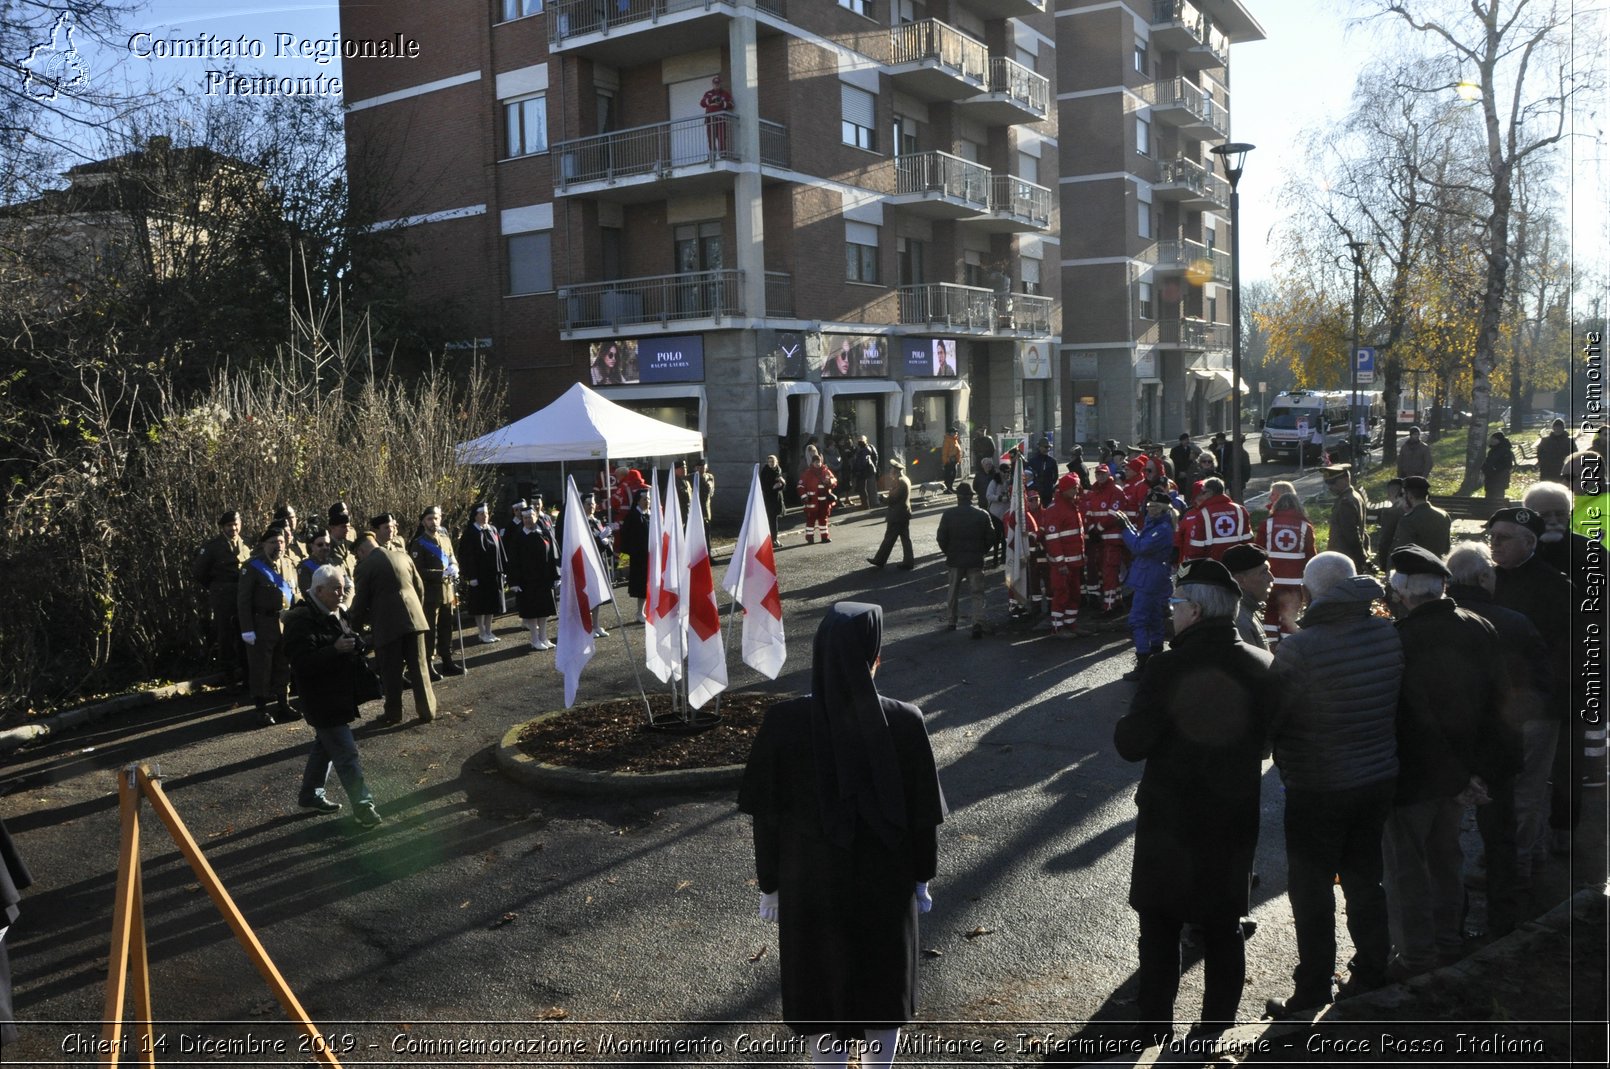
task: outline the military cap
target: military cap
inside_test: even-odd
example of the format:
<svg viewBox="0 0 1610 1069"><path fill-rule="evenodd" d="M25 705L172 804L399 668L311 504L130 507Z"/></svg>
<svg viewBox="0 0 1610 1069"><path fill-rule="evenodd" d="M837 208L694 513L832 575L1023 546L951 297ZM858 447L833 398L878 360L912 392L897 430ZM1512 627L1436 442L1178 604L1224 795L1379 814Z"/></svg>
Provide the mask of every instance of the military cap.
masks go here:
<svg viewBox="0 0 1610 1069"><path fill-rule="evenodd" d="M277 519L288 519L294 510L289 504L281 504L275 508L274 517Z"/></svg>
<svg viewBox="0 0 1610 1069"><path fill-rule="evenodd" d="M1154 489L1147 494L1145 499L1146 503L1161 503L1167 505L1172 504L1172 499L1165 489Z"/></svg>
<svg viewBox="0 0 1610 1069"><path fill-rule="evenodd" d="M226 510L218 516L217 524L220 526L231 524L240 520L240 513L236 510Z"/></svg>
<svg viewBox="0 0 1610 1069"><path fill-rule="evenodd" d="M1222 562L1232 575L1254 570L1269 560L1268 555L1264 550L1252 543L1239 543L1227 550L1222 558Z"/></svg>
<svg viewBox="0 0 1610 1069"><path fill-rule="evenodd" d="M338 503L330 508L328 512L327 521L329 525L346 525L350 524L350 514L342 503Z"/></svg>
<svg viewBox="0 0 1610 1069"><path fill-rule="evenodd" d="M277 524L270 524L261 534L256 542L260 545L274 538L281 538L285 537L285 529L283 525Z"/></svg>
<svg viewBox="0 0 1610 1069"><path fill-rule="evenodd" d="M1392 569L1405 574L1424 574L1437 575L1445 579L1450 578L1450 572L1440 559L1432 552L1416 544L1411 543L1393 550L1389 558Z"/></svg>
<svg viewBox="0 0 1610 1069"><path fill-rule="evenodd" d="M579 499L582 501L596 501L597 497L597 493L592 490L587 490L579 494ZM540 494L536 499L540 500Z"/></svg>
<svg viewBox="0 0 1610 1069"><path fill-rule="evenodd" d="M382 525L390 525L395 526L395 520L392 514L388 512L382 512L370 520L368 526L372 529L376 528Z"/></svg>
<svg viewBox="0 0 1610 1069"><path fill-rule="evenodd" d="M522 505L529 505L534 506L538 505L544 501L544 496L540 490L533 490L529 497L527 502L522 502Z"/></svg>
<svg viewBox="0 0 1610 1069"><path fill-rule="evenodd" d="M1321 469L1324 481L1331 481L1341 476L1349 474L1351 469L1351 464L1332 464L1322 466Z"/></svg>
<svg viewBox="0 0 1610 1069"><path fill-rule="evenodd" d="M1510 522L1526 528L1539 536L1546 532L1546 524L1537 512L1522 506L1513 506L1496 510L1486 522L1485 527L1490 528L1497 522Z"/></svg>
<svg viewBox="0 0 1610 1069"><path fill-rule="evenodd" d="M1425 478L1416 474L1403 478L1402 483L1404 490L1412 492L1421 497L1429 496L1429 481Z"/></svg>
<svg viewBox="0 0 1610 1069"><path fill-rule="evenodd" d="M1181 566L1176 576L1176 585L1203 584L1217 586L1240 595L1240 588L1236 583L1230 571L1223 563L1207 558L1203 558L1190 561Z"/></svg>
<svg viewBox="0 0 1610 1069"><path fill-rule="evenodd" d="M674 469L685 469L687 465L685 460L680 458L674 461L673 466Z"/></svg>

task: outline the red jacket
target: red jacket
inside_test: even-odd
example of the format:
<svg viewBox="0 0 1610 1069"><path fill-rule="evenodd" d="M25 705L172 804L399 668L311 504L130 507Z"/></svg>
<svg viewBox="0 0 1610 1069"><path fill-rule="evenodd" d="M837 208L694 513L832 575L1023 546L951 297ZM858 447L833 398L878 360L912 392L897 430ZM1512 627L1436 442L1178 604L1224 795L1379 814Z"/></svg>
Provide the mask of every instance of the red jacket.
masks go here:
<svg viewBox="0 0 1610 1069"><path fill-rule="evenodd" d="M1078 507L1067 502L1065 498L1059 496L1058 500L1040 514L1041 534L1049 559L1053 566L1082 564L1084 559L1084 533L1085 521Z"/></svg>
<svg viewBox="0 0 1610 1069"><path fill-rule="evenodd" d="M1123 525L1120 514L1126 511L1126 501L1123 488L1110 478L1095 483L1081 495L1081 504L1088 527L1101 531L1101 539L1122 542Z"/></svg>
<svg viewBox="0 0 1610 1069"><path fill-rule="evenodd" d="M1282 586L1301 586L1304 566L1317 552L1313 525L1296 512L1287 510L1274 513L1261 524L1256 534L1255 542L1267 552L1275 584Z"/></svg>
<svg viewBox="0 0 1610 1069"><path fill-rule="evenodd" d="M837 486L837 480L832 471L824 464L807 466L800 476L797 489L803 505L807 507L829 505L827 493Z"/></svg>
<svg viewBox="0 0 1610 1069"><path fill-rule="evenodd" d="M1181 562L1204 558L1220 560L1232 545L1253 540L1249 516L1245 508L1221 493L1206 500L1199 506L1189 511L1182 520L1178 537L1180 541Z"/></svg>

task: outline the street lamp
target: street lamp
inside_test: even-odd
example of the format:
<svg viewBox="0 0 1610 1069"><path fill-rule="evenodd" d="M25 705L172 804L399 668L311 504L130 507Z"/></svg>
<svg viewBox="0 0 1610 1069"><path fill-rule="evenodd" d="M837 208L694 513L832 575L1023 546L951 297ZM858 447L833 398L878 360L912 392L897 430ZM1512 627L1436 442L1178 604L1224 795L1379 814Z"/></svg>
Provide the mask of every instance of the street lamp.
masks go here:
<svg viewBox="0 0 1610 1069"><path fill-rule="evenodd" d="M1358 382L1358 357L1360 310L1360 275L1364 250L1370 246L1367 242L1354 240L1346 242L1353 260L1353 290L1350 364L1351 392L1349 407L1348 439L1351 444L1349 452L1350 458L1356 465L1359 461L1359 436L1357 428L1359 403Z"/></svg>
<svg viewBox="0 0 1610 1069"><path fill-rule="evenodd" d="M1232 499L1240 501L1244 490L1240 457L1243 438L1241 416L1241 298L1239 240L1240 232L1238 183L1244 170L1245 156L1256 147L1248 143L1227 142L1210 149L1214 154L1221 157L1231 190L1230 207L1231 236L1232 394L1231 469L1228 473Z"/></svg>

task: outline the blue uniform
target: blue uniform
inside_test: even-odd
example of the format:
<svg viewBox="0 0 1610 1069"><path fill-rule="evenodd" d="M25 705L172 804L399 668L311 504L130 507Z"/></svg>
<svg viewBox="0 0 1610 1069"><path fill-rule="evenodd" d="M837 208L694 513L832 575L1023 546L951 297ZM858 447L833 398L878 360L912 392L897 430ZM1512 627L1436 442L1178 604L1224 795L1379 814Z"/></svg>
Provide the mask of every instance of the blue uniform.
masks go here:
<svg viewBox="0 0 1610 1069"><path fill-rule="evenodd" d="M1161 652L1164 644L1164 623L1168 598L1172 590L1171 557L1174 547L1174 533L1168 516L1146 516L1143 527L1136 531L1124 529L1124 541L1132 556L1127 582L1134 592L1129 621L1137 653L1146 654Z"/></svg>

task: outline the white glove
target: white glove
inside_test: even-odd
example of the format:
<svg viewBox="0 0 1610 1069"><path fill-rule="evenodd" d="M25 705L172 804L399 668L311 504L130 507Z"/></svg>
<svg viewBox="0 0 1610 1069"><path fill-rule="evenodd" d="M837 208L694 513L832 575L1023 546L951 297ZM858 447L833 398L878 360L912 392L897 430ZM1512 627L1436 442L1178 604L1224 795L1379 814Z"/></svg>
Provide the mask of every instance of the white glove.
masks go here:
<svg viewBox="0 0 1610 1069"><path fill-rule="evenodd" d="M449 579L457 578L459 574L458 566L454 562L449 562L444 569L444 576Z"/></svg>
<svg viewBox="0 0 1610 1069"><path fill-rule="evenodd" d="M473 588L478 587L479 583L478 579L470 579L468 585Z"/></svg>
<svg viewBox="0 0 1610 1069"><path fill-rule="evenodd" d="M522 587L518 585L512 585L512 583L509 587L510 592L518 594L522 592Z"/></svg>
<svg viewBox="0 0 1610 1069"><path fill-rule="evenodd" d="M927 914L933 907L933 901L930 895L927 882L918 882L915 888L915 893L919 914Z"/></svg>
<svg viewBox="0 0 1610 1069"><path fill-rule="evenodd" d="M249 646L254 645L256 637L255 632L251 631L246 632L242 632L241 637L244 643Z"/></svg>
<svg viewBox="0 0 1610 1069"><path fill-rule="evenodd" d="M760 894L759 915L762 920L775 923L778 919L778 892Z"/></svg>

